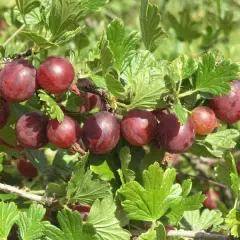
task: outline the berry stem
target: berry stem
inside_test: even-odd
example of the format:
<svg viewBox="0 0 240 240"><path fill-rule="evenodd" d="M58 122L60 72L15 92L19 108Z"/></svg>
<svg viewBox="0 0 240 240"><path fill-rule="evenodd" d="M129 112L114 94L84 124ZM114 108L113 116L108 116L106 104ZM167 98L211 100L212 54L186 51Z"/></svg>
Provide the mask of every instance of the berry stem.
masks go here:
<svg viewBox="0 0 240 240"><path fill-rule="evenodd" d="M178 95L178 98L182 98L193 94L194 93L195 93L199 90L196 89L194 90L190 90Z"/></svg>

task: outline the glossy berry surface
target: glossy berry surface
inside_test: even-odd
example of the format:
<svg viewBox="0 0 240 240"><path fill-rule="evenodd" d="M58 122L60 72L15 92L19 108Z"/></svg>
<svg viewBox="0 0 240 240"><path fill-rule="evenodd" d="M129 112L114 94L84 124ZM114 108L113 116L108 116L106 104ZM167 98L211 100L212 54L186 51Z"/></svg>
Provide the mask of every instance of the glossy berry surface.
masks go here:
<svg viewBox="0 0 240 240"><path fill-rule="evenodd" d="M58 94L62 93L67 90L69 86L70 86L74 79L74 69L72 65L66 58L60 57L56 57L52 56L54 57L48 57L39 67L37 71L37 79L40 86L44 89L50 93L54 94Z"/></svg>
<svg viewBox="0 0 240 240"><path fill-rule="evenodd" d="M26 60L15 60L4 67L0 73L0 93L3 98L11 102L21 102L27 100L32 97L34 93L35 93L37 88L36 75L36 71L32 64Z"/></svg>
<svg viewBox="0 0 240 240"><path fill-rule="evenodd" d="M83 113L88 112L95 108L98 108L100 112L101 111L105 111L106 109L105 105L104 104L101 99L101 97L97 95L92 93L86 92L84 95L84 103L80 105L80 113Z"/></svg>
<svg viewBox="0 0 240 240"><path fill-rule="evenodd" d="M71 209L74 211L78 211L80 214L84 222L85 221L86 221L88 216L91 209L91 207L87 205L76 205Z"/></svg>
<svg viewBox="0 0 240 240"><path fill-rule="evenodd" d="M25 177L29 179L31 179L37 177L38 173L37 169L33 166L31 162L27 159L25 155L23 155L20 157L22 158L17 161L17 168L20 174Z"/></svg>
<svg viewBox="0 0 240 240"><path fill-rule="evenodd" d="M69 148L75 143L78 141L81 135L81 130L79 124L73 119L72 118L65 115L63 120L60 124L56 119L51 119L48 121L47 130L47 135L50 142L55 145L61 148L65 149Z"/></svg>
<svg viewBox="0 0 240 240"><path fill-rule="evenodd" d="M228 95L220 97L215 97L210 101L211 107L215 113L218 119L219 119L229 124L235 123L236 122L240 120L240 80L236 80L231 83L231 91Z"/></svg>
<svg viewBox="0 0 240 240"><path fill-rule="evenodd" d="M42 147L48 143L48 141L46 131L47 121L46 117L38 113L34 112L30 113L27 113L21 116L18 120L16 124L15 132L17 141L22 147L33 149L37 149Z"/></svg>
<svg viewBox="0 0 240 240"><path fill-rule="evenodd" d="M161 121L162 118L168 114L169 114L168 110L166 109L159 109L161 108L157 109L153 111L152 110L152 114L156 117L158 121Z"/></svg>
<svg viewBox="0 0 240 240"><path fill-rule="evenodd" d="M205 193L206 198L203 204L206 208L211 209L216 209L217 207L217 202L220 201L220 197L218 193L217 192L213 190L209 190L209 191Z"/></svg>
<svg viewBox="0 0 240 240"><path fill-rule="evenodd" d="M118 142L120 137L120 126L116 119L111 113L104 111L95 114L89 117L85 122L83 128L83 136L82 138L83 142L87 149L91 150L93 152L98 154L102 154L108 152L114 148Z"/></svg>
<svg viewBox="0 0 240 240"><path fill-rule="evenodd" d="M157 127L157 121L155 116L150 112L144 110L134 109L130 111L129 111L126 116L125 115L121 121L121 132L126 140L130 143L135 146L142 146L151 142L155 135Z"/></svg>
<svg viewBox="0 0 240 240"><path fill-rule="evenodd" d="M209 134L219 125L217 122L216 117L214 112L211 108L203 106L202 106L194 109L191 116L192 121L193 121L196 133L200 135L205 135Z"/></svg>
<svg viewBox="0 0 240 240"><path fill-rule="evenodd" d="M3 102L0 107L0 128L3 128L6 124L9 118L10 114L10 108L9 103L5 102Z"/></svg>
<svg viewBox="0 0 240 240"><path fill-rule="evenodd" d="M194 141L195 137L195 131L193 123L190 117L188 119L185 125L181 125L178 120L177 116L174 114L169 114L162 118L162 119L158 126L157 137L158 140L160 144L163 148L169 152L174 153L180 153L184 152L189 149L192 145Z"/></svg>

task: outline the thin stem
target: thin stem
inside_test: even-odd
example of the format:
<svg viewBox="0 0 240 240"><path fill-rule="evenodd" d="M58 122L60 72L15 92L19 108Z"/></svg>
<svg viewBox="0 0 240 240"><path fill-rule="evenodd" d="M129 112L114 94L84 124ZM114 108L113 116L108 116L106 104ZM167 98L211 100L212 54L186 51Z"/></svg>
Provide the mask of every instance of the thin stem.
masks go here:
<svg viewBox="0 0 240 240"><path fill-rule="evenodd" d="M24 29L26 25L24 23L15 33L2 44L2 47L6 47L7 44L13 39Z"/></svg>
<svg viewBox="0 0 240 240"><path fill-rule="evenodd" d="M47 198L43 196L41 196L27 192L23 190L16 187L5 184L0 183L0 191L6 192L8 193L12 193L17 195L23 198L24 198L40 203L45 205L49 205L49 206L53 204L54 203L54 199L52 198Z"/></svg>
<svg viewBox="0 0 240 240"><path fill-rule="evenodd" d="M190 90L178 95L178 98L182 98L193 94L194 93L195 93L199 90L194 89L196 90Z"/></svg>
<svg viewBox="0 0 240 240"><path fill-rule="evenodd" d="M191 238L196 239L213 240L229 240L232 238L229 236L219 234L211 233L210 233L202 231L198 232L194 231L174 230L172 230L168 232L167 236L170 237L178 237Z"/></svg>
<svg viewBox="0 0 240 240"><path fill-rule="evenodd" d="M124 108L127 108L127 105L123 103L117 102L117 105Z"/></svg>

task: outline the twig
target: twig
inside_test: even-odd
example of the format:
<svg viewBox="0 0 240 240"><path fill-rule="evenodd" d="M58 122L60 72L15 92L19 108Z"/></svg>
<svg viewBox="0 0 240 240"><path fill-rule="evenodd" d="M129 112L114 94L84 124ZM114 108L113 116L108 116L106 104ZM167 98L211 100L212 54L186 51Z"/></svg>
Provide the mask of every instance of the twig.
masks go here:
<svg viewBox="0 0 240 240"><path fill-rule="evenodd" d="M5 184L0 183L0 191L6 192L8 193L12 193L17 195L23 198L24 198L40 203L44 205L50 206L56 201L52 198L48 198L41 196L35 194L29 193L23 190L16 187Z"/></svg>
<svg viewBox="0 0 240 240"><path fill-rule="evenodd" d="M229 188L225 185L220 183L219 183L207 178L199 176L196 176L189 174L182 173L178 172L179 175L183 175L191 178L194 178L202 180L214 185L227 189Z"/></svg>
<svg viewBox="0 0 240 240"><path fill-rule="evenodd" d="M11 34L11 37L6 40L2 45L2 47L6 47L7 44L14 38L24 29L25 25L26 24L22 25L12 36Z"/></svg>
<svg viewBox="0 0 240 240"><path fill-rule="evenodd" d="M169 236L167 237L183 237L196 239L201 240L228 240L232 239L231 236L221 235L222 234L208 233L203 231L199 232L193 231L175 230L170 230L167 235Z"/></svg>

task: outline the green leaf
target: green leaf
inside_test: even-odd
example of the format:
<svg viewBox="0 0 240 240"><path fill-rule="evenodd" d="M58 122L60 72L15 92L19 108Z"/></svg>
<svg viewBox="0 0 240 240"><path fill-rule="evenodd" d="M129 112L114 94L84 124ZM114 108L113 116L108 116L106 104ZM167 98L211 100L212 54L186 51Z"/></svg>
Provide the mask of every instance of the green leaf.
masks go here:
<svg viewBox="0 0 240 240"><path fill-rule="evenodd" d="M168 91L165 82L164 78L166 71L166 67L165 63L160 64L156 62L153 56L147 51L139 51L134 57L131 62L129 66L124 73L124 75L128 82L127 88L129 88L130 94L130 105L127 105L129 109L135 108L146 109L154 109L163 98L163 97Z"/></svg>
<svg viewBox="0 0 240 240"><path fill-rule="evenodd" d="M0 239L4 239L3 240L7 239L8 236L12 227L16 222L18 220L19 214L16 204L12 202L10 203L8 203L0 202Z"/></svg>
<svg viewBox="0 0 240 240"><path fill-rule="evenodd" d="M142 233L139 237L139 240L157 240L156 235L156 231L153 229L149 229L146 233Z"/></svg>
<svg viewBox="0 0 240 240"><path fill-rule="evenodd" d="M83 27L81 26L77 27L76 29L69 31L64 32L56 41L57 46L58 45L61 45L68 42L72 39L79 34L80 34L83 29Z"/></svg>
<svg viewBox="0 0 240 240"><path fill-rule="evenodd" d="M155 228L157 234L156 235L157 239L156 237L156 240L166 240L167 236L165 227L164 226L161 222L157 222L157 226L158 224L157 228Z"/></svg>
<svg viewBox="0 0 240 240"><path fill-rule="evenodd" d="M237 238L239 238L240 236L240 210L234 209L232 209L227 216L225 220L225 221L227 225L230 229L230 231L231 235L232 235Z"/></svg>
<svg viewBox="0 0 240 240"><path fill-rule="evenodd" d="M45 240L46 237L46 240L69 240L67 239L66 239L64 234L60 229L53 225L49 222L45 221L46 222L42 222L44 228L43 232L44 231L45 238L43 239Z"/></svg>
<svg viewBox="0 0 240 240"><path fill-rule="evenodd" d="M184 212L184 215L182 220L181 221L181 226L188 230L192 230L199 231L206 230L213 226L219 226L223 221L222 213L220 211L216 210L212 210L204 209L201 215L199 210L189 211Z"/></svg>
<svg viewBox="0 0 240 240"><path fill-rule="evenodd" d="M181 55L173 61L171 63L169 67L170 67L170 76L173 80L177 82L180 80L185 79L190 77L197 71L198 67L198 63L193 59L184 54Z"/></svg>
<svg viewBox="0 0 240 240"><path fill-rule="evenodd" d="M53 119L57 119L59 121L57 122L62 122L64 117L64 114L62 110L58 105L53 98L44 91L42 90L38 90L38 96L41 101L46 105L46 110L48 115Z"/></svg>
<svg viewBox="0 0 240 240"><path fill-rule="evenodd" d="M43 206L35 204L32 204L28 210L20 213L18 221L19 231L20 235L22 240L36 240L43 236L44 234L44 228L41 222L44 216L46 211L43 207Z"/></svg>
<svg viewBox="0 0 240 240"><path fill-rule="evenodd" d="M121 228L118 221L115 216L116 206L111 196L107 197L102 200L97 199L92 206L91 209L89 216L88 215L87 223L92 223L96 230L96 239L103 240L101 239L108 240L130 240L130 233L124 229Z"/></svg>
<svg viewBox="0 0 240 240"><path fill-rule="evenodd" d="M184 125L184 123L185 125L188 119L188 113L186 109L182 106L180 102L174 105L172 110L177 116L180 123Z"/></svg>
<svg viewBox="0 0 240 240"><path fill-rule="evenodd" d="M94 233L92 232L84 232L83 229L82 219L80 214L76 211L73 212L69 210L65 209L58 213L57 218L59 222L61 229L64 234L64 240L66 239L67 240L91 240L93 237Z"/></svg>
<svg viewBox="0 0 240 240"><path fill-rule="evenodd" d="M188 180L184 180L182 183L182 196L185 197L189 194L192 188L192 183L191 179L186 179Z"/></svg>
<svg viewBox="0 0 240 240"><path fill-rule="evenodd" d="M191 14L191 9L186 8L184 9L179 14L179 21L173 14L169 13L168 14L168 20L170 21L171 27L173 27L176 33L179 40L183 41L192 42L192 40L201 36L200 28L201 30L200 24L199 22L193 21Z"/></svg>
<svg viewBox="0 0 240 240"><path fill-rule="evenodd" d="M221 131L207 135L206 137L202 137L198 136L195 140L195 141L189 151L195 155L199 156L208 157L214 157L221 158L227 149L228 150L229 150L235 147L236 143L234 141L239 135L238 131L234 129L226 129L228 130Z"/></svg>
<svg viewBox="0 0 240 240"><path fill-rule="evenodd" d="M53 0L52 3L51 10L49 18L49 27L53 36L56 39L64 33L65 31L70 30L69 28L75 25L77 21L77 19L81 14L82 11L81 2L76 0Z"/></svg>
<svg viewBox="0 0 240 240"><path fill-rule="evenodd" d="M107 33L107 38L109 42L110 48L113 54L115 60L114 65L118 72L122 72L127 66L133 57L135 53L137 43L138 39L137 35L137 31L133 31L127 35L124 27L123 22L118 19L116 19L112 21L112 23L108 26Z"/></svg>
<svg viewBox="0 0 240 240"><path fill-rule="evenodd" d="M67 198L70 203L81 202L81 204L86 204L86 205L90 204L90 205L97 199L103 198L109 195L110 195L110 186L108 182L102 181L99 179L94 179L94 178L91 171L89 170L88 169L85 173L85 164L87 160L88 156L88 154L86 154L84 158L84 159L75 166L74 172L71 179L68 184L67 193Z"/></svg>
<svg viewBox="0 0 240 240"><path fill-rule="evenodd" d="M122 204L130 219L146 221L155 221L165 214L168 209L177 202L181 200L181 188L178 184L174 184L176 173L175 169L168 169L164 172L160 167L158 163L156 162L148 168L148 170L143 171L143 187L138 182L134 181L129 182L123 185L119 192L125 199Z"/></svg>
<svg viewBox="0 0 240 240"><path fill-rule="evenodd" d="M98 177L102 180L107 181L111 181L109 180L114 179L114 175L110 168L109 167L108 163L106 162L108 161L104 161L103 163L99 165L100 164L96 165L91 165L90 168L91 171L96 174L100 176Z"/></svg>
<svg viewBox="0 0 240 240"><path fill-rule="evenodd" d="M228 94L231 89L231 87L229 83L231 80L238 79L239 75L239 65L231 63L231 61L229 60L225 60L221 61L217 66L216 62L216 58L213 53L209 52L209 53L204 55L202 58L202 63L199 63L199 67L197 76L196 85L196 89L201 92L211 93L212 94L216 96L219 96Z"/></svg>
<svg viewBox="0 0 240 240"><path fill-rule="evenodd" d="M122 85L119 80L115 79L111 74L107 74L105 78L106 85L108 89L109 92L116 97L122 100L126 99L125 92L125 90L123 86Z"/></svg>
<svg viewBox="0 0 240 240"><path fill-rule="evenodd" d="M135 179L135 172L129 169L128 168L129 164L131 160L131 155L129 147L126 146L122 148L121 149L119 153L119 157L121 162L121 169L118 169L118 172L120 176L121 181L123 184L127 182L132 181Z"/></svg>
<svg viewBox="0 0 240 240"><path fill-rule="evenodd" d="M160 27L161 18L158 7L155 5L150 4L148 0L142 0L141 3L140 19L140 23L143 41L146 48L148 50L151 52L155 51L156 49L159 45L158 41L160 37L166 36L165 32L163 31L162 27Z"/></svg>
<svg viewBox="0 0 240 240"><path fill-rule="evenodd" d="M61 103L66 109L67 110L71 112L79 112L80 110L80 105L83 104L83 100L80 96L76 96L78 95L72 93L69 91L65 92L62 96L62 100Z"/></svg>
<svg viewBox="0 0 240 240"><path fill-rule="evenodd" d="M104 35L101 40L100 47L99 45L100 51L100 58L102 66L103 75L106 75L109 70L113 65L114 63L113 54L109 46L109 41L104 38Z"/></svg>
<svg viewBox="0 0 240 240"><path fill-rule="evenodd" d="M16 0L16 3L19 10L22 16L24 16L28 13L31 12L31 11L39 6L40 6L40 1L38 0Z"/></svg>
<svg viewBox="0 0 240 240"><path fill-rule="evenodd" d="M84 13L87 14L88 14L97 10L101 7L103 7L107 2L108 4L108 0L82 0L82 6L84 10Z"/></svg>

